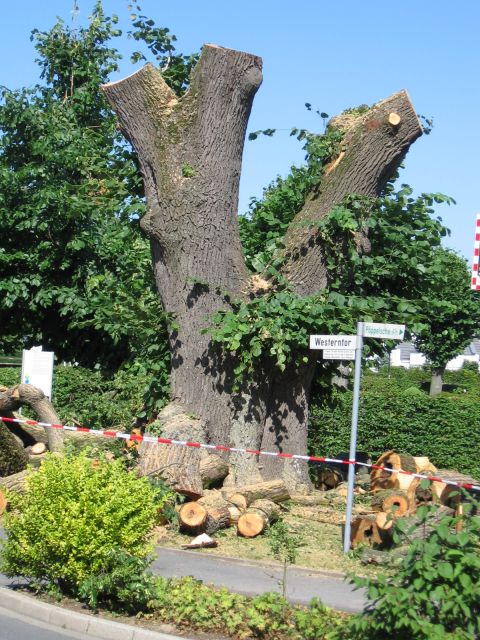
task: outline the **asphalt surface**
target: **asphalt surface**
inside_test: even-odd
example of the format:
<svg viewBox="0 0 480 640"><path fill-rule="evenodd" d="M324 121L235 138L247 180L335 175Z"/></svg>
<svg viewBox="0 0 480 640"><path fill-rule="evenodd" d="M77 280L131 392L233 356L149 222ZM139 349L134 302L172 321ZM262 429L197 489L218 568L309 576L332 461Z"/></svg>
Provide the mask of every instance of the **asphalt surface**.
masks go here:
<svg viewBox="0 0 480 640"><path fill-rule="evenodd" d="M166 577L192 576L204 582L226 587L230 590L246 595L256 595L269 591L281 592L281 581L283 569L279 565L237 560L210 555L202 554L201 550L197 551L185 551L162 547L157 550L157 558L151 567L154 572ZM361 611L366 603L364 590L356 590L338 574L289 567L287 575L287 598L291 603L306 604L314 597L321 599L326 605L342 611L354 613Z"/></svg>
<svg viewBox="0 0 480 640"><path fill-rule="evenodd" d="M60 631L58 627L36 620L29 619L28 617L8 610L0 606L0 640L92 640L92 636L78 633L71 631Z"/></svg>

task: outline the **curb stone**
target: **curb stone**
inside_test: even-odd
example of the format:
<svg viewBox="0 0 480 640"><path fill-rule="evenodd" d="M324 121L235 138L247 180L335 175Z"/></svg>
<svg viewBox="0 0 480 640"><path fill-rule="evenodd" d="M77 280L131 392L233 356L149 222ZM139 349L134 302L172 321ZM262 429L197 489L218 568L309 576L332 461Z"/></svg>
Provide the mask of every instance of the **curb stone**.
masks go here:
<svg viewBox="0 0 480 640"><path fill-rule="evenodd" d="M94 638L105 640L180 640L180 637L137 627L80 613L51 604L39 601L30 596L21 594L4 587L0 587L0 601L3 608L25 616L28 608L28 617L57 627L61 629L90 635ZM181 640L187 640L183 635Z"/></svg>

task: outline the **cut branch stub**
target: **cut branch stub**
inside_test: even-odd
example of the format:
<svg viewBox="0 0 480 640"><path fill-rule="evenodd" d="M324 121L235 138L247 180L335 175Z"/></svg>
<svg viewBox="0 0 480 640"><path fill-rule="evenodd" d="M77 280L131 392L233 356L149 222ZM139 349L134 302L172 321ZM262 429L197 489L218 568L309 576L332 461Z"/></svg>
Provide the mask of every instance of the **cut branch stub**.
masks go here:
<svg viewBox="0 0 480 640"><path fill-rule="evenodd" d="M393 176L413 142L422 134L423 130L406 91L402 91L378 103L366 113L355 119L345 134L342 153L330 166L324 176L316 193L311 194L302 210L291 223L285 238L285 263L281 270L298 293L304 295L312 294L324 288L328 283L328 274L324 261L317 223L349 194L374 197L380 194L388 180ZM359 252L368 252L368 239L364 237L358 239Z"/></svg>

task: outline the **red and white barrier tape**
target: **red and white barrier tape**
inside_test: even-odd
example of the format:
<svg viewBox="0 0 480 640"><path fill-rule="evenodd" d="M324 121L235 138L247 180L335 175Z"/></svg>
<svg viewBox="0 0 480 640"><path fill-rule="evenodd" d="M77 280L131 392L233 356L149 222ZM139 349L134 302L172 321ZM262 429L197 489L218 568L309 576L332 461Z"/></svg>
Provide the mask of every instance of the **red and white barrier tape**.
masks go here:
<svg viewBox="0 0 480 640"><path fill-rule="evenodd" d="M115 431L101 430L75 426L53 424L24 419L5 417L0 417L0 421L26 424L91 434L103 437L158 444L164 444L206 449L216 451L278 457L285 459L301 460L307 462L321 463L352 464L378 470L407 475L422 479L426 479L432 482L441 482L445 484L480 492L480 486L469 483L461 483L433 476L429 476L400 469L394 469L378 465L351 460L345 460L316 456L297 454L274 452L202 443L171 439L154 436L132 434Z"/></svg>
<svg viewBox="0 0 480 640"><path fill-rule="evenodd" d="M478 214L476 218L475 236L474 245L474 253L472 262L472 266L471 289L473 290L480 291L480 227L480 214Z"/></svg>

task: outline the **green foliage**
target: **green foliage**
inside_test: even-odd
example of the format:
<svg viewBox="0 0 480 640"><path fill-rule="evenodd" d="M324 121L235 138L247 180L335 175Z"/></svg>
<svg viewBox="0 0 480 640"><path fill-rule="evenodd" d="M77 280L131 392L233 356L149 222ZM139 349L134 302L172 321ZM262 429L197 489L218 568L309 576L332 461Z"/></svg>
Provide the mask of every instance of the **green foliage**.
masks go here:
<svg viewBox="0 0 480 640"><path fill-rule="evenodd" d="M151 487L148 480L126 471L121 461L98 460L95 464L84 452L75 457L47 456L38 471L30 474L27 480L25 495L11 495L12 510L5 516L4 525L8 538L2 551L2 570L9 576L22 576L37 583L55 584L65 593L77 594L81 584L90 576L99 574L111 565L111 553L119 549L133 557L142 558L149 552L147 537L159 511L168 497Z"/></svg>
<svg viewBox="0 0 480 640"><path fill-rule="evenodd" d="M325 607L315 598L307 608L290 605L286 600L276 593L267 593L255 598L250 598L232 593L223 588L215 589L192 578L186 578L169 580L158 578L156 600L152 604L155 618L183 627L212 633L216 632L237 638L293 639L297 640L313 638L320 640L330 637L330 633L343 624L344 616Z"/></svg>
<svg viewBox="0 0 480 640"><path fill-rule="evenodd" d="M430 397L422 390L428 383L429 371L393 369L382 369L379 373L365 372L363 377L359 413L358 438L358 449L371 453L373 457L391 449L408 452L412 455L426 455L439 468L453 468L480 478L480 466L472 452L477 450L480 445L480 415L478 409L478 399L480 392L480 377L477 373L466 370L447 372L446 380L454 390L436 397ZM330 455L342 450L348 450L351 424L352 391L333 392L328 398L321 389L321 396L314 394L312 399L309 432L311 453L322 455Z"/></svg>
<svg viewBox="0 0 480 640"><path fill-rule="evenodd" d="M294 564L298 555L298 549L302 543L302 539L298 536L293 534L285 521L280 519L270 526L268 530L269 545L274 558L284 563Z"/></svg>
<svg viewBox="0 0 480 640"><path fill-rule="evenodd" d="M394 575L389 577L380 576L376 579L354 579L356 584L367 588L369 604L363 614L352 617L338 637L351 640L369 638L381 640L442 640L449 637L471 639L478 638L480 633L480 557L478 553L480 542L480 516L462 517L463 530L455 533L455 527L460 517L444 516L425 539L409 540L405 559ZM406 520L398 520L396 537L405 539L419 524L409 528ZM421 526L427 523L434 507L420 507L416 512Z"/></svg>
<svg viewBox="0 0 480 640"><path fill-rule="evenodd" d="M336 631L344 626L344 618L332 615L331 610L327 607L317 598L313 598L310 602L308 608L296 607L294 613L295 624L302 640L318 640L324 638L331 638Z"/></svg>
<svg viewBox="0 0 480 640"><path fill-rule="evenodd" d="M444 368L447 362L459 354L471 341L473 337L480 333L480 294L470 289L470 274L465 260L450 250L440 248L435 252L434 271L430 280L431 288L423 298L424 307L428 310L428 314L422 321L422 326L415 331L415 344L420 351L425 354L433 368Z"/></svg>
<svg viewBox="0 0 480 640"><path fill-rule="evenodd" d="M99 369L88 369L83 367L58 365L54 369L52 402L63 424L71 424L75 421L85 427L129 431L135 418L139 418L156 413L167 402L169 390L167 365L161 360L143 364L139 361L117 371L114 375L109 375ZM0 368L0 384L9 387L20 382L20 368ZM166 365L161 377L156 378L151 374L157 364Z"/></svg>
<svg viewBox="0 0 480 640"><path fill-rule="evenodd" d="M166 323L154 285L149 243L141 234L138 221L145 211L143 187L134 153L119 131L116 118L103 97L100 87L118 67L119 53L112 43L121 35L116 16L107 17L98 1L86 28L68 27L60 18L49 32L34 31L32 35L44 84L14 91L3 88L0 103L0 220L3 233L0 252L0 321L2 325L0 349L10 352L37 344L54 350L59 359L112 371L123 365L131 369L131 376L148 377L145 402L147 414L154 413L162 403L161 397L168 382L169 364ZM176 55L174 46L175 36L140 14L132 16L133 26L128 35L155 56L166 80L179 93L183 92L196 57ZM136 51L137 60L144 55Z"/></svg>
<svg viewBox="0 0 480 640"><path fill-rule="evenodd" d="M353 333L358 320L405 322L414 330L425 317L424 301L421 296L437 269L434 259L434 248L439 246L442 237L446 232L440 222L432 217L434 202L450 202L450 198L437 194L425 194L415 199L411 198L411 189L404 185L397 193L388 188L388 194L380 198L369 199L350 196L316 224L324 251L324 259L329 275L329 286L317 295L302 297L294 293L278 273L279 262L272 262L267 270L271 288L266 294L247 301L233 301L231 309L219 310L212 318L212 326L208 329L214 342L222 343L228 351L235 353L237 361L236 376L243 377L254 369L261 358L269 357L282 371L290 363L299 366L308 356L308 336L313 333ZM369 228L370 253L359 255L355 237ZM372 353L382 353L382 343L373 342L368 345ZM287 229L289 218L283 227L276 225L275 234ZM260 208L254 221L263 219ZM280 187L273 195L282 196ZM275 235L275 242L281 241L280 235ZM263 241L259 233L256 240Z"/></svg>
<svg viewBox="0 0 480 640"><path fill-rule="evenodd" d="M240 234L248 268L255 272L260 272L271 262L275 263L275 256L283 244L283 238L290 223L303 206L308 195L319 183L324 170L329 161L339 153L343 135L341 130L331 128L323 135L315 135L304 130L292 129L291 134L296 136L298 140L303 141L307 164L301 167L292 167L289 175L285 178L279 177L265 189L261 200L252 197L249 213L239 217ZM271 136L275 130L269 129L249 134L250 141L257 138L260 133Z"/></svg>
<svg viewBox="0 0 480 640"><path fill-rule="evenodd" d="M100 572L88 576L80 585L78 591L78 597L94 610L100 607L113 611L118 611L134 614L149 611L151 601L155 599L156 589L156 579L147 570L152 558L137 557L117 548L113 548L108 553Z"/></svg>
<svg viewBox="0 0 480 640"><path fill-rule="evenodd" d="M199 58L198 54L187 55L175 53L175 43L177 39L175 35L171 34L168 28L161 28L156 26L153 20L142 14L140 4L127 5L131 12L130 17L134 28L128 31L128 37L133 39L138 43L145 43L150 54L154 56L161 71L164 80L178 96L182 95L188 87L190 75ZM135 51L131 56L131 62L147 61L146 56L140 51Z"/></svg>

